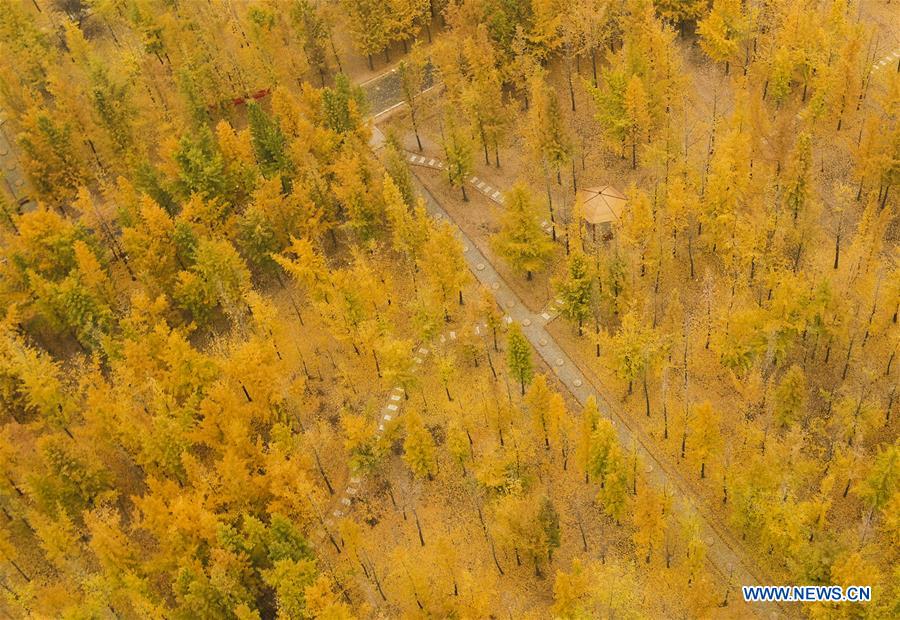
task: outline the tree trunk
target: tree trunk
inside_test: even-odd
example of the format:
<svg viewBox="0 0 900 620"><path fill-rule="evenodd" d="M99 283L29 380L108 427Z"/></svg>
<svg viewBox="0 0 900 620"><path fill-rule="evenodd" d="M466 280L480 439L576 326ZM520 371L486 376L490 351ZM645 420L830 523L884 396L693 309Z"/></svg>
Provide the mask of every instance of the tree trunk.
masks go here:
<svg viewBox="0 0 900 620"><path fill-rule="evenodd" d="M418 130L416 117L414 112L411 107L411 118L419 152L423 152L423 147Z"/></svg>
<svg viewBox="0 0 900 620"><path fill-rule="evenodd" d="M316 462L317 468L325 483L330 495L334 495L334 490L320 460L319 451L314 449L314 457Z"/></svg>
<svg viewBox="0 0 900 620"><path fill-rule="evenodd" d="M414 507L412 510L413 513L421 546L424 547L425 543L422 530L418 516L416 511Z"/></svg>
<svg viewBox="0 0 900 620"><path fill-rule="evenodd" d="M647 376L647 372L645 368L643 375L643 389L645 398L646 414L648 418L651 416L651 412L649 396Z"/></svg>
<svg viewBox="0 0 900 620"><path fill-rule="evenodd" d="M571 65L571 61L569 61L568 66L567 77L570 96L571 104L571 108L572 112L576 112L576 103L575 99L573 82L572 77Z"/></svg>

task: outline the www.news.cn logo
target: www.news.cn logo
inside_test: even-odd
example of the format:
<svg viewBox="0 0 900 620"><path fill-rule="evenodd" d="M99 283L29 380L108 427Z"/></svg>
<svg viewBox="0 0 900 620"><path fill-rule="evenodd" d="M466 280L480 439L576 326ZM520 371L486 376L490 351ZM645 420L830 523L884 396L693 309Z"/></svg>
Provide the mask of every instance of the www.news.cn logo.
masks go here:
<svg viewBox="0 0 900 620"><path fill-rule="evenodd" d="M867 602L871 600L871 586L849 586L845 589L841 586L831 585L833 586L742 586L743 595L745 602Z"/></svg>

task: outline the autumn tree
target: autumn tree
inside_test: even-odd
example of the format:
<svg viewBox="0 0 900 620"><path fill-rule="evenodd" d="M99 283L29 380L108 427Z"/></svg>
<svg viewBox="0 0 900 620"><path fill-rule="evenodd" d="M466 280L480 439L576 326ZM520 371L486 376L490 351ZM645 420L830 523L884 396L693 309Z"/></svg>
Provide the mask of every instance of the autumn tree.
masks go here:
<svg viewBox="0 0 900 620"><path fill-rule="evenodd" d="M540 226L530 194L524 185L519 182L503 196L504 212L500 232L491 239L499 254L507 260L515 271L525 274L527 279L531 279L533 273L543 268L553 249L553 245Z"/></svg>
<svg viewBox="0 0 900 620"><path fill-rule="evenodd" d="M617 371L622 378L628 381L628 393L631 394L633 381L637 378L641 378L645 399L645 411L647 416L651 416L648 382L649 375L654 371L663 350L663 344L657 331L650 327L639 325L637 314L630 312L623 317L620 330L612 339L612 351L616 361Z"/></svg>
<svg viewBox="0 0 900 620"><path fill-rule="evenodd" d="M582 329L584 321L591 316L591 306L593 299L594 278L587 257L582 249L580 243L576 243L566 258L566 274L556 282L557 291L562 301L561 313L568 319L576 323L579 335L582 335Z"/></svg>
<svg viewBox="0 0 900 620"><path fill-rule="evenodd" d="M690 439L695 459L700 463L700 478L706 478L706 466L711 456L715 455L721 448L721 416L707 400L695 406L691 420L691 430Z"/></svg>
<svg viewBox="0 0 900 620"><path fill-rule="evenodd" d="M465 187L473 168L473 157L471 139L456 123L451 116L447 115L443 124L442 133L442 145L447 162L447 174L450 185L460 188L464 201L468 201L468 196Z"/></svg>
<svg viewBox="0 0 900 620"><path fill-rule="evenodd" d="M571 139L565 126L557 97L547 84L542 72L536 71L529 81L530 95L527 135L529 143L539 161L542 161L546 169L555 171L558 183L561 183L561 169L572 157Z"/></svg>
<svg viewBox="0 0 900 620"><path fill-rule="evenodd" d="M424 89L427 64L427 60L418 48L414 48L412 53L408 58L401 61L397 67L403 98L409 110L410 118L419 151L420 153L423 148L419 132L418 116L419 112L419 106L418 99Z"/></svg>
<svg viewBox="0 0 900 620"><path fill-rule="evenodd" d="M514 378L519 382L521 390L521 394L525 396L526 385L530 383L534 372L530 346L522 331L521 326L517 323L511 323L507 336L507 363L510 371Z"/></svg>
<svg viewBox="0 0 900 620"><path fill-rule="evenodd" d="M415 412L407 412L405 417L406 435L404 442L404 459L412 472L417 477L427 477L430 481L436 472L437 464L435 452L436 448L431 434L424 425L421 416Z"/></svg>

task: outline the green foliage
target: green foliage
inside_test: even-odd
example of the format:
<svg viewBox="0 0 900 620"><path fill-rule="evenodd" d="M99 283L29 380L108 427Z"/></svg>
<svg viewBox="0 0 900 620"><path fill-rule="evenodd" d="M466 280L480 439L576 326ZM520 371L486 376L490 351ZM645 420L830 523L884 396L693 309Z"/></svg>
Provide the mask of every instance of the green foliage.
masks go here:
<svg viewBox="0 0 900 620"><path fill-rule="evenodd" d="M179 169L179 176L182 193L187 195L196 193L209 200L218 199L228 202L232 197L233 180L229 178L224 160L208 127L202 126L192 135L186 134L181 137L174 159Z"/></svg>
<svg viewBox="0 0 900 620"><path fill-rule="evenodd" d="M289 163L285 149L285 137L277 123L256 103L251 103L248 107L248 119L252 142L258 165L266 178L270 178L279 173L287 174L289 170Z"/></svg>
<svg viewBox="0 0 900 620"><path fill-rule="evenodd" d="M526 386L532 379L534 372L530 346L522 331L521 326L517 323L512 323L509 328L507 335L507 363L510 371L514 378L520 383L521 392L524 396Z"/></svg>
<svg viewBox="0 0 900 620"><path fill-rule="evenodd" d="M175 295L176 299L184 309L190 312L192 317L203 325L210 320L215 309L221 307L229 312L243 312L244 296L249 285L250 276L245 264L229 241L221 240L200 239L194 255L194 262L190 269L179 274L179 281Z"/></svg>
<svg viewBox="0 0 900 620"><path fill-rule="evenodd" d="M462 189L463 197L467 200L465 186L472 172L474 163L473 146L470 138L457 124L451 117L447 116L444 123L442 144L447 161L447 173L450 184Z"/></svg>
<svg viewBox="0 0 900 620"><path fill-rule="evenodd" d="M879 450L867 475L860 483L856 489L856 493L868 504L872 511L882 509L896 493L900 482L900 445L895 443Z"/></svg>
<svg viewBox="0 0 900 620"><path fill-rule="evenodd" d="M500 232L491 239L498 253L509 262L512 268L530 279L533 272L541 270L549 259L553 250L553 244L541 228L532 198L523 184L517 184L504 195L504 211Z"/></svg>
<svg viewBox="0 0 900 620"><path fill-rule="evenodd" d="M359 87L351 84L346 75L339 73L335 78L335 83L333 87L327 88L322 91L322 100L326 127L337 133L342 135L357 131L362 123L362 118L366 112L364 95Z"/></svg>
<svg viewBox="0 0 900 620"><path fill-rule="evenodd" d="M424 425L420 416L414 412L408 412L405 417L406 435L403 446L404 450L403 457L415 477L431 479L436 472L437 464L435 452L436 448L432 435Z"/></svg>
<svg viewBox="0 0 900 620"><path fill-rule="evenodd" d="M278 268L272 256L284 249L281 244L271 221L266 213L259 207L252 205L241 216L238 226L238 245L242 253L252 265L263 271L272 273Z"/></svg>
<svg viewBox="0 0 900 620"><path fill-rule="evenodd" d="M591 306L593 295L593 288L594 276L584 253L577 244L567 257L566 274L555 282L557 293L562 301L561 314L577 325L579 333L581 335L583 322L591 316Z"/></svg>
<svg viewBox="0 0 900 620"><path fill-rule="evenodd" d="M805 411L806 395L807 387L805 374L800 366L792 365L782 378L775 392L775 401L774 406L775 418L781 426L791 426L802 418Z"/></svg>
<svg viewBox="0 0 900 620"><path fill-rule="evenodd" d="M134 146L133 123L136 115L131 103L127 84L118 84L111 79L107 70L103 65L97 63L91 69L91 97L99 124L106 129L115 151L121 157L125 157L130 154Z"/></svg>
<svg viewBox="0 0 900 620"><path fill-rule="evenodd" d="M23 150L25 167L31 180L40 194L55 203L62 203L74 196L75 189L84 183L87 175L84 165L74 143L70 126L66 123L53 120L48 112L44 110L32 109L24 121L24 131L20 136L18 141Z"/></svg>

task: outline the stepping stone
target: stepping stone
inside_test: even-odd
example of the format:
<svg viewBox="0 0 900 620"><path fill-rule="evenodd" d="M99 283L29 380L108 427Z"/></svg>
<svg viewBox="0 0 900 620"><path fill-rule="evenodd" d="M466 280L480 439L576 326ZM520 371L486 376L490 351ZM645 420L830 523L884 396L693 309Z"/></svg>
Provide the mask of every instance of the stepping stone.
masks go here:
<svg viewBox="0 0 900 620"><path fill-rule="evenodd" d="M393 390L401 393L402 395L403 391L404 391L402 386L395 386L393 389Z"/></svg>
<svg viewBox="0 0 900 620"><path fill-rule="evenodd" d="M345 498L342 499L341 502L343 505L349 506L351 505L351 501L350 499L345 497Z"/></svg>
<svg viewBox="0 0 900 620"><path fill-rule="evenodd" d="M573 385L576 387L580 387L584 384L583 383L581 379L576 379L573 381Z"/></svg>
<svg viewBox="0 0 900 620"><path fill-rule="evenodd" d="M433 217L436 219L440 219L443 217L442 213L438 212L433 215Z"/></svg>
<svg viewBox="0 0 900 620"><path fill-rule="evenodd" d="M432 159L429 161L429 165L433 166L435 165L435 161L436 160Z"/></svg>
<svg viewBox="0 0 900 620"><path fill-rule="evenodd" d="M555 361L555 362L557 366L561 366L564 364L564 360L561 358L557 358Z"/></svg>
<svg viewBox="0 0 900 620"><path fill-rule="evenodd" d="M392 417L391 415L386 413L385 415L384 413L383 420L385 421L389 421L393 418Z"/></svg>
<svg viewBox="0 0 900 620"><path fill-rule="evenodd" d="M348 487L346 491L347 493L351 495L355 495L358 491L359 490L353 487Z"/></svg>
<svg viewBox="0 0 900 620"><path fill-rule="evenodd" d="M507 323L507 324L511 324L513 321L512 317L508 315L507 314L504 318Z"/></svg>
<svg viewBox="0 0 900 620"><path fill-rule="evenodd" d="M451 331L449 333L451 341L456 339L456 333L455 331Z"/></svg>
<svg viewBox="0 0 900 620"><path fill-rule="evenodd" d="M475 326L474 329L476 335L480 335L481 331L479 326Z"/></svg>
<svg viewBox="0 0 900 620"><path fill-rule="evenodd" d="M531 320L526 318L526 319L523 320L522 323L524 326L528 326L531 325Z"/></svg>
<svg viewBox="0 0 900 620"><path fill-rule="evenodd" d="M335 517L340 518L343 514L344 513L340 510L336 510L332 513Z"/></svg>
<svg viewBox="0 0 900 620"><path fill-rule="evenodd" d="M415 162L416 160L416 156L414 155L410 155L409 161L411 162Z"/></svg>
<svg viewBox="0 0 900 620"><path fill-rule="evenodd" d="M395 402L400 400L402 398L398 395L394 394L395 395L391 395L390 399Z"/></svg>
<svg viewBox="0 0 900 620"><path fill-rule="evenodd" d="M494 282L491 286L493 290L497 290L500 288L500 284L498 282Z"/></svg>
<svg viewBox="0 0 900 620"><path fill-rule="evenodd" d="M547 227L549 225L547 221L546 220L542 220L541 222L541 226L543 227Z"/></svg>
<svg viewBox="0 0 900 620"><path fill-rule="evenodd" d="M356 476L355 476L351 478L351 483L355 484L359 484L361 480L360 477Z"/></svg>
<svg viewBox="0 0 900 620"><path fill-rule="evenodd" d="M416 364L421 364L423 360L419 357L416 357L414 360Z"/></svg>
<svg viewBox="0 0 900 620"><path fill-rule="evenodd" d="M378 431L379 433L384 431L384 426L383 424L379 424Z"/></svg>
<svg viewBox="0 0 900 620"><path fill-rule="evenodd" d="M398 410L398 406L395 404L389 404L386 409L389 411L396 411Z"/></svg>
<svg viewBox="0 0 900 620"><path fill-rule="evenodd" d="M477 187L482 189L486 186L485 185L484 181L480 181L477 183Z"/></svg>
<svg viewBox="0 0 900 620"><path fill-rule="evenodd" d="M545 312L541 314L542 318L544 318L544 320L550 320L551 316L549 313Z"/></svg>
<svg viewBox="0 0 900 620"><path fill-rule="evenodd" d="M484 263L479 263L475 266L478 271L482 271L486 268L485 267Z"/></svg>
<svg viewBox="0 0 900 620"><path fill-rule="evenodd" d="M562 299L558 298L555 301L556 304L562 306L564 302L563 301Z"/></svg>
<svg viewBox="0 0 900 620"><path fill-rule="evenodd" d="M423 163L425 162L425 158L424 156L420 156L419 159L419 163Z"/></svg>
<svg viewBox="0 0 900 620"><path fill-rule="evenodd" d="M478 178L473 176L470 180L470 183L474 183L473 184L477 183L479 179Z"/></svg>
<svg viewBox="0 0 900 620"><path fill-rule="evenodd" d="M418 349L418 353L422 355L427 355L429 351L428 350L427 348L422 347Z"/></svg>

